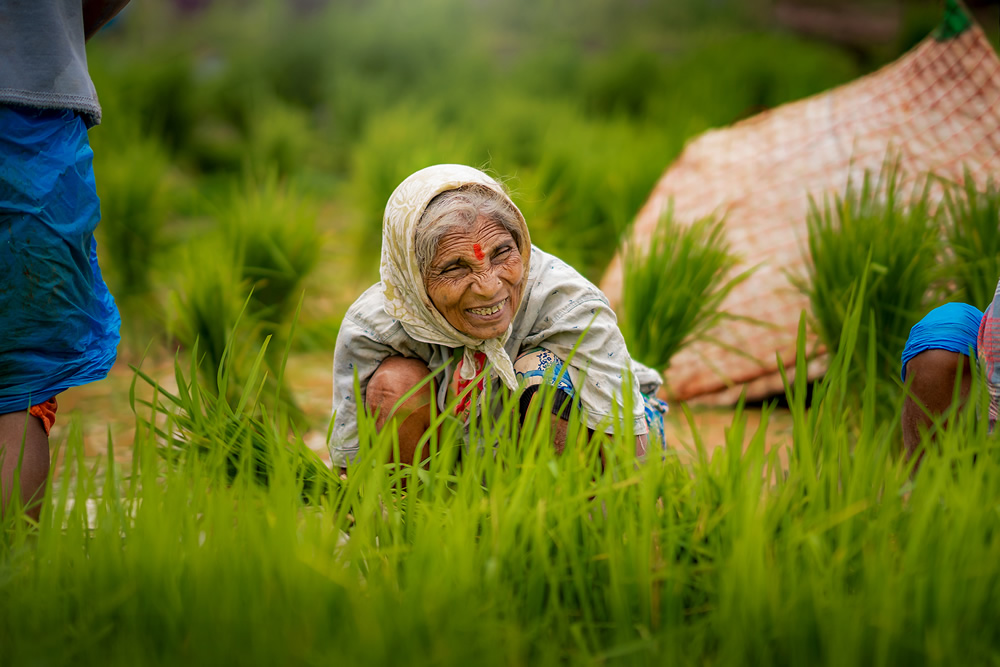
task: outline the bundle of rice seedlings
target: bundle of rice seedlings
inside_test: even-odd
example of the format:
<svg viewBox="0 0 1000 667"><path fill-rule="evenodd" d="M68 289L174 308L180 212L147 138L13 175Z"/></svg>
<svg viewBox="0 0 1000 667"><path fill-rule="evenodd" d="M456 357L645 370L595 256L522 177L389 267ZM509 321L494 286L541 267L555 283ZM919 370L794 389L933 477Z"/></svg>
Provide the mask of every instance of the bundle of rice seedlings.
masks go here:
<svg viewBox="0 0 1000 667"><path fill-rule="evenodd" d="M292 394L275 381L283 361L279 354L291 341L303 284L318 262L321 245L313 209L280 186L276 177L272 175L244 193L234 190L220 217L220 227L192 243L181 257L176 289L172 296L171 333L187 350L199 349L199 368L203 379L221 394L233 394L221 382L225 350L230 349L231 358L228 373L238 385L244 383L249 375L250 350L270 336L275 338L267 354L269 397L273 396L290 414L300 415Z"/></svg>
<svg viewBox="0 0 1000 667"><path fill-rule="evenodd" d="M646 248L631 243L623 247L623 284L619 323L632 356L650 367L663 371L677 352L695 339L708 340L726 348L724 343L713 336L710 331L721 322L739 318L722 310L722 303L730 292L752 274L753 268L733 274L740 258L730 249L722 219L710 215L686 226L675 222L672 205L667 208Z"/></svg>
<svg viewBox="0 0 1000 667"><path fill-rule="evenodd" d="M195 355L195 362L205 380L217 394L220 388L221 371L227 351L239 360L246 357L243 345L235 343L236 324L241 322L240 339L254 339L263 338L259 316L246 308L251 287L242 276L239 264L233 261L229 248L218 238L210 237L201 239L185 248L177 263L176 289L170 294L169 335ZM231 375L246 377L246 374L231 368Z"/></svg>
<svg viewBox="0 0 1000 667"><path fill-rule="evenodd" d="M156 380L138 368L133 367L135 374L130 392L130 402L138 423L154 434L159 454L178 465L192 464L192 457L204 461L230 484L241 474L248 481L266 486L272 482L277 468L290 469L303 502L317 502L320 497L330 495L340 484L339 477L307 446L283 409L270 410L264 400L268 377L264 361L270 339L265 339L256 355L245 358L236 357L236 336L230 336L222 355L222 364L217 371L218 392L199 379L198 342L194 346L187 374L179 360L175 361L176 394L165 390ZM136 399L135 386L140 379L155 390L152 400ZM231 374L236 368L246 373L239 380ZM283 379L279 376L276 381L280 387Z"/></svg>
<svg viewBox="0 0 1000 667"><path fill-rule="evenodd" d="M943 272L942 279L953 292L947 300L964 300L983 311L992 301L1000 273L1000 189L992 176L988 177L985 191L978 191L971 174L966 168L962 185L946 184L943 205L945 236L950 253L948 260L942 266Z"/></svg>
<svg viewBox="0 0 1000 667"><path fill-rule="evenodd" d="M854 297L861 308L862 319L854 352L856 378L868 383L878 379L869 376L867 363L869 341L875 341L877 377L885 383L891 383L899 376L901 352L911 327L926 311L926 296L931 286L941 247L938 226L929 201L930 178L919 179L906 189L898 158L888 155L876 177L866 172L860 185L849 181L843 194L825 199L822 206L812 199L807 219L809 262L807 279L792 279L809 299L813 317L812 325L822 341L832 353L839 349L849 304Z"/></svg>
<svg viewBox="0 0 1000 667"><path fill-rule="evenodd" d="M273 171L256 183L252 182L243 190L234 190L219 216L226 247L234 254L234 261L238 275L254 289L249 308L274 330L286 324L298 301L303 283L318 264L321 248L321 237L316 228L316 212L311 205L280 184Z"/></svg>

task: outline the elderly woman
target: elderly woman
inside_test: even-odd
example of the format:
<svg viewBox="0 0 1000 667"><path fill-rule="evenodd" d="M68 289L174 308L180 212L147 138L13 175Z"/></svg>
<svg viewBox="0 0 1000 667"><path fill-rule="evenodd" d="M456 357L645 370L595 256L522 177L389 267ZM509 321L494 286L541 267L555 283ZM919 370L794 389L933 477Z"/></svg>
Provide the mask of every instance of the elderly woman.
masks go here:
<svg viewBox="0 0 1000 667"><path fill-rule="evenodd" d="M602 292L568 265L531 244L524 217L495 180L480 171L462 165L437 165L420 170L404 180L390 197L384 213L380 282L363 293L348 311L339 330L334 359L334 420L330 444L333 463L344 468L359 453L355 376L367 411L376 417L376 429L397 429L400 461L408 464L425 456L415 450L431 423L431 401L436 402L439 412L456 403L456 394L469 396L468 385L490 368L491 380L521 394L521 419L541 382L558 382L552 416L554 447L562 452L568 431L566 397L579 401L579 413L589 429L611 432L620 427L622 391L631 391L632 421L638 455L645 452L650 423L661 441L665 405L649 396L662 383L657 373L631 360L614 314ZM468 398L456 408L463 414L470 408ZM462 359L453 367L448 363L458 355Z"/></svg>

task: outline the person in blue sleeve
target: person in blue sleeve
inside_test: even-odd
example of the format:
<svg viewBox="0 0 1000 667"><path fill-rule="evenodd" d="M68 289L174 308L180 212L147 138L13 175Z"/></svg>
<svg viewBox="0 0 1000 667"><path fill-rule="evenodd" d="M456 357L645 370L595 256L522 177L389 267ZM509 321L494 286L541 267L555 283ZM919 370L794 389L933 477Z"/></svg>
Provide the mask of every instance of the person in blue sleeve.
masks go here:
<svg viewBox="0 0 1000 667"><path fill-rule="evenodd" d="M963 303L948 303L933 310L912 327L902 354L902 380L908 386L901 414L903 441L908 456L916 454L921 438L921 432L931 430L935 418L947 412L953 401L957 383L959 400L964 404L970 392L973 373L972 365L977 357L978 339L983 313L973 306Z"/></svg>

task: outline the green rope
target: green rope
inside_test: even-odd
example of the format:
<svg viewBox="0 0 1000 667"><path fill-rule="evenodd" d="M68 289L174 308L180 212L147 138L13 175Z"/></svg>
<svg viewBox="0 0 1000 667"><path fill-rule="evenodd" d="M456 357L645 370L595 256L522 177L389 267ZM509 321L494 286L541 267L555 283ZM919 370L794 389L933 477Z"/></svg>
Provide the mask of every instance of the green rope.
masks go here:
<svg viewBox="0 0 1000 667"><path fill-rule="evenodd" d="M972 26L973 20L963 7L958 0L945 0L945 10L941 21L933 32L933 37L938 41L946 41L955 38Z"/></svg>

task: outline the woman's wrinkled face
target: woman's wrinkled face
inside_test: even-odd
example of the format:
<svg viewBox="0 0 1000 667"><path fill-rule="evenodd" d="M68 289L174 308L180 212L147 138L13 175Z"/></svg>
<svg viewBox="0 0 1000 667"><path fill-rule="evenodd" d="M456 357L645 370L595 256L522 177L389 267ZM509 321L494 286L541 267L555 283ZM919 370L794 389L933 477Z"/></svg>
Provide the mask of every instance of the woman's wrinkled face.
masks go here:
<svg viewBox="0 0 1000 667"><path fill-rule="evenodd" d="M473 338L485 340L502 336L510 325L518 306L519 286L523 277L522 259L515 240L502 224L481 215L470 228L454 228L442 236L424 279L426 290L435 307L455 329Z"/></svg>

